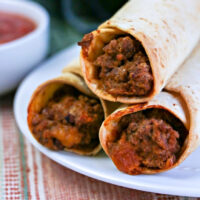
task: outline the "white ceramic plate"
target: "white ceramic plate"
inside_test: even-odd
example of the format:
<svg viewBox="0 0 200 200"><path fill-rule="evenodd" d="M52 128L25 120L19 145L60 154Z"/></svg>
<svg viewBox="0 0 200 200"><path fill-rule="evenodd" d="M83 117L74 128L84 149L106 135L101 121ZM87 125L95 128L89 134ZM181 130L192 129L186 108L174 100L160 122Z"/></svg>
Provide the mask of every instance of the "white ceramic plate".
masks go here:
<svg viewBox="0 0 200 200"><path fill-rule="evenodd" d="M27 124L27 108L31 95L38 85L47 80L55 77L59 75L63 67L65 66L74 58L79 54L79 49L76 45L66 49L47 61L34 71L23 81L16 94L14 104L14 111L17 123L22 132L34 146L47 156L62 165L87 176L110 183L130 188L159 193L177 195L200 197L200 161L199 157L200 153L200 148L195 152L183 163L178 167L168 172L155 175L144 175L132 176L119 172L108 157L102 152L94 157L89 157L81 156L66 152L55 152L47 149L42 146L34 139L29 130Z"/></svg>

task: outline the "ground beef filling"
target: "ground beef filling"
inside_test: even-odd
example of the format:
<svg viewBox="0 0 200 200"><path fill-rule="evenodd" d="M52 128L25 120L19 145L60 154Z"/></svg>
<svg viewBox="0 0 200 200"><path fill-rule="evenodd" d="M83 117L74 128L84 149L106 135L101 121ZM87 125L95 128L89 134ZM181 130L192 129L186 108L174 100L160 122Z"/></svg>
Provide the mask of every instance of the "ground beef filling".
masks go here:
<svg viewBox="0 0 200 200"><path fill-rule="evenodd" d="M119 121L117 129L113 133L109 142L108 143L108 147L109 153L113 161L120 171L130 174L140 174L143 168L156 169L161 169L168 168L174 164L179 156L181 148L187 134L187 131L181 121L176 118L170 113L166 111L159 109L150 109L138 112L124 116Z"/></svg>
<svg viewBox="0 0 200 200"><path fill-rule="evenodd" d="M80 93L72 87L66 86L55 93L53 97L43 109L41 109L40 113L35 113L32 121L33 133L37 140L42 144L51 149L56 150L61 150L65 148L72 149L82 149L86 151L89 151L94 148L99 144L98 135L98 131L103 120L104 116L102 107L99 101L95 99Z"/></svg>
<svg viewBox="0 0 200 200"><path fill-rule="evenodd" d="M98 56L94 63L94 64L97 69L96 78L100 80L99 87L103 87L105 91L112 95L121 96L143 96L147 95L151 92L153 83L153 79L150 64L147 56L140 42L130 36L122 36L115 39L111 40L108 44L104 46L102 55Z"/></svg>

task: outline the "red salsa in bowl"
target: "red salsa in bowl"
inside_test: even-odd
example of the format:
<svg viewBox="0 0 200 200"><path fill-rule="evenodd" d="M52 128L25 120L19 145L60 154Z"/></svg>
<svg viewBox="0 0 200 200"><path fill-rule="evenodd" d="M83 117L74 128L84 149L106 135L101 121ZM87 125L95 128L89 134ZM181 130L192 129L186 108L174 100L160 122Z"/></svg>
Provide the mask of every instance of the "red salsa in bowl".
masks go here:
<svg viewBox="0 0 200 200"><path fill-rule="evenodd" d="M0 11L0 44L3 44L14 40L22 37L28 34L34 30L35 30L36 26L36 23L32 20L29 18L22 15L13 13L5 12Z"/></svg>

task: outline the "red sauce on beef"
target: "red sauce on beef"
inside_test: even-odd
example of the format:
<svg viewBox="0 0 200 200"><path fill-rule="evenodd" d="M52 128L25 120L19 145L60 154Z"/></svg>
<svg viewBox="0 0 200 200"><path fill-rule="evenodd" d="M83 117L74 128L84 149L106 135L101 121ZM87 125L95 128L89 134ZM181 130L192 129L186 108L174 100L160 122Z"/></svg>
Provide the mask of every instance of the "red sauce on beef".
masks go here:
<svg viewBox="0 0 200 200"><path fill-rule="evenodd" d="M142 168L155 169L166 169L172 167L179 157L185 139L188 132L182 122L176 118L170 113L167 111L159 109L147 109L147 110L134 113L122 117L118 123L117 129L112 134L116 136L110 141L108 141L108 146L109 154L115 164L119 170L129 174L138 174L142 173Z"/></svg>

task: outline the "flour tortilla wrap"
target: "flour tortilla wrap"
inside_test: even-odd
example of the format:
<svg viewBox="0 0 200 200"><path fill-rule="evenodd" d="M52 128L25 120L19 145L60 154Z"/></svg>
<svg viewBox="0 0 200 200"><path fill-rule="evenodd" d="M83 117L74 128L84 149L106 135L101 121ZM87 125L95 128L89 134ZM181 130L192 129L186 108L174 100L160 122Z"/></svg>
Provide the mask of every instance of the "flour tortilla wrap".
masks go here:
<svg viewBox="0 0 200 200"><path fill-rule="evenodd" d="M70 72L68 73L72 73L79 76L83 78L83 74L81 69L80 58L76 58L70 62L67 66L63 68L62 73L64 74ZM108 101L105 100L101 98L98 99L101 101L102 106L104 110L105 118L114 111L122 104L120 103L115 103Z"/></svg>
<svg viewBox="0 0 200 200"><path fill-rule="evenodd" d="M83 76L80 64L80 58L76 57L78 58L76 58L70 62L67 66L63 68L62 72L63 74L67 72L73 73L83 78Z"/></svg>
<svg viewBox="0 0 200 200"><path fill-rule="evenodd" d="M192 51L199 39L200 35L200 10L200 0L177 0L171 1L167 0L133 0L128 2L110 19L104 23L96 30L91 33L84 42L80 43L82 47L81 54L81 60L84 77L89 88L98 96L104 99L117 102L126 103L142 103L150 100L163 89L167 82ZM95 78L96 68L93 63L96 58L102 53L102 48L110 41L118 35L130 35L140 42L144 49L149 60L153 78L153 85L150 93L145 96L133 96L113 95L107 92L103 87L99 86L99 80Z"/></svg>
<svg viewBox="0 0 200 200"><path fill-rule="evenodd" d="M146 110L150 108L158 108L162 110L166 110L172 114L176 118L180 120L188 131L188 134L184 141L183 145L181 147L180 154L175 163L171 166L164 169L160 169L144 168L138 173L145 174L153 174L166 171L177 166L187 158L200 144L200 127L199 123L200 119L200 81L199 77L200 71L200 43L197 48L193 51L189 58L173 76L168 83L165 88L166 91L163 91L152 100L147 103L142 104L130 105L124 105L119 108L106 119L103 123L100 129L100 141L103 148L105 152L109 155L108 142L112 136L112 132L115 128L121 117L131 113L135 113L142 110Z"/></svg>
<svg viewBox="0 0 200 200"><path fill-rule="evenodd" d="M28 111L28 123L30 131L33 133L33 128L32 121L35 114L40 112L42 108L44 108L55 93L57 91L62 87L65 85L68 85L73 87L77 90L81 92L81 93L93 98L97 98L88 88L82 78L74 73L66 72L61 75L61 76L54 79L48 81L40 85L35 91L33 95L29 104ZM67 148L65 147L64 151L69 151L82 155L94 155L98 153L101 149L101 145L99 143L98 145L91 149L90 148L86 149ZM106 117L108 113L107 114L106 105L102 100L101 102L104 112L104 116Z"/></svg>

